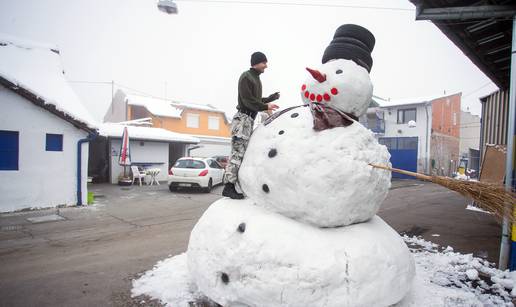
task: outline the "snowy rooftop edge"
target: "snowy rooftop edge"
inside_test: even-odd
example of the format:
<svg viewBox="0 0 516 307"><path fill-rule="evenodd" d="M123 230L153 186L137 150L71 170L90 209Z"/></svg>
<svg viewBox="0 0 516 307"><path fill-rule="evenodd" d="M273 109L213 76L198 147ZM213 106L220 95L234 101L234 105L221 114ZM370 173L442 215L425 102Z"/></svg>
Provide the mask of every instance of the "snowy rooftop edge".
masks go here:
<svg viewBox="0 0 516 307"><path fill-rule="evenodd" d="M124 127L127 127L130 140L131 139L139 139L159 141L172 141L188 143L199 143L200 141L198 138L185 134L174 132L160 128L149 127L133 126L114 123L104 123L99 125L99 134L103 136L117 138L121 138L123 131Z"/></svg>
<svg viewBox="0 0 516 307"><path fill-rule="evenodd" d="M0 32L0 43L13 45L17 47L29 49L37 48L53 50L59 52L59 50L58 46L53 44L24 39L4 33L5 32Z"/></svg>
<svg viewBox="0 0 516 307"><path fill-rule="evenodd" d="M162 105L166 105L178 110L182 112L182 108L187 108L207 111L225 114L224 111L213 106L208 104L207 105L191 103L182 102L174 100L156 97L151 96L147 96L131 93L124 93L126 97L126 101L131 105L138 105L147 107L148 104L152 108L151 104ZM143 105L145 100L147 100L147 104ZM169 117L175 117L177 116L167 116ZM168 115L160 115L162 116L166 116ZM180 118L180 114L178 117Z"/></svg>
<svg viewBox="0 0 516 307"><path fill-rule="evenodd" d="M94 130L97 128L97 124L68 83L63 73L60 56L55 46L50 44L37 43L0 33L0 77L8 82L6 86L15 91L23 90L33 95L38 101L24 97L36 104L43 103L43 108L53 107L59 112L63 113L66 116L56 114L65 120L77 124L83 125L89 129ZM52 108L48 111L52 112Z"/></svg>
<svg viewBox="0 0 516 307"><path fill-rule="evenodd" d="M380 104L380 107L389 107L406 105L421 104L425 103L430 102L437 99L448 97L460 94L460 92L455 93L442 95L438 95L418 97L413 97L401 98L386 100L382 98L375 96L374 95L373 100Z"/></svg>

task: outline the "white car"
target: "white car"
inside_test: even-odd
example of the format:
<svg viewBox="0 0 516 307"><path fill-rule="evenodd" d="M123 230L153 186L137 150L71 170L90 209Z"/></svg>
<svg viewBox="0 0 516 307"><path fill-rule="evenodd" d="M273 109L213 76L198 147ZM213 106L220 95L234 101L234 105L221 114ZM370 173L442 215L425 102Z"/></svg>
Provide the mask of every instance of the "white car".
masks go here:
<svg viewBox="0 0 516 307"><path fill-rule="evenodd" d="M177 160L173 167L169 170L168 183L170 191L174 191L180 188L201 188L207 193L211 191L212 187L223 182L224 168L212 158L201 158L185 157Z"/></svg>

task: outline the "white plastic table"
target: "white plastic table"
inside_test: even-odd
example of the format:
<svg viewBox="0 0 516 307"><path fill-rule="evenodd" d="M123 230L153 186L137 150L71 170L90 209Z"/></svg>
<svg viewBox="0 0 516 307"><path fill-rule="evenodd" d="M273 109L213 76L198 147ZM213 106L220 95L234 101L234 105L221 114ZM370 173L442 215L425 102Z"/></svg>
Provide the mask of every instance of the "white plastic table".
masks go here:
<svg viewBox="0 0 516 307"><path fill-rule="evenodd" d="M160 172L161 170L158 168L152 168L150 169L146 169L145 171L146 175L148 175L150 176L150 180L148 184L149 185L153 185L154 182L156 185L160 185L159 181L157 180L157 176Z"/></svg>

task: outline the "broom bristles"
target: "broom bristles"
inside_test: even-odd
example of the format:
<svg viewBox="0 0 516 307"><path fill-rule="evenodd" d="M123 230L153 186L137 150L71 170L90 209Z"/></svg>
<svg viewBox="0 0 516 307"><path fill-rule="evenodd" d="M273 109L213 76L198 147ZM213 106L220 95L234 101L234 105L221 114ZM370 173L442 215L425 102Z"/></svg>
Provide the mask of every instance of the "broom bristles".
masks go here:
<svg viewBox="0 0 516 307"><path fill-rule="evenodd" d="M479 207L491 213L500 220L507 218L511 223L515 221L512 208L516 203L516 194L512 191L507 191L503 185L485 182L475 181L468 181L460 180L438 176L433 176L431 181L456 192L466 197L473 199Z"/></svg>
<svg viewBox="0 0 516 307"><path fill-rule="evenodd" d="M502 220L505 218L514 223L516 219L513 214L513 207L516 203L516 194L514 191L505 189L503 185L485 182L475 181L468 181L460 180L439 176L430 176L408 171L402 170L380 165L370 164L372 167L388 170L399 173L416 177L423 180L430 181L444 187L456 192L466 197L473 199L479 207L493 214L497 219Z"/></svg>

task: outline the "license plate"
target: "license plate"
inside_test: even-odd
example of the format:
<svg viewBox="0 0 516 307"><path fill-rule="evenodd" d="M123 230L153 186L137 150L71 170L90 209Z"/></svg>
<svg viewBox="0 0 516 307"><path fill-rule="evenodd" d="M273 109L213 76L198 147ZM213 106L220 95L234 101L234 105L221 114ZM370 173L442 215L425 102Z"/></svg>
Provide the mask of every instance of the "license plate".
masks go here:
<svg viewBox="0 0 516 307"><path fill-rule="evenodd" d="M192 185L188 183L179 183L179 186L184 187L189 187Z"/></svg>

